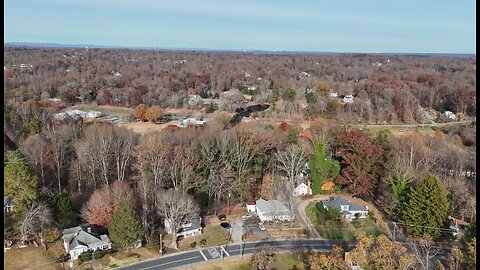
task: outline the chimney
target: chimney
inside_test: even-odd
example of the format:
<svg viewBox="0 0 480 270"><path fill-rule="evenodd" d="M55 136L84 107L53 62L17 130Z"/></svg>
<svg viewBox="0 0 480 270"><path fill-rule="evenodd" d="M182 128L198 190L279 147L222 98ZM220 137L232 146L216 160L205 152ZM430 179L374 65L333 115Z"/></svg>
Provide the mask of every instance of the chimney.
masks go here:
<svg viewBox="0 0 480 270"><path fill-rule="evenodd" d="M90 235L91 233L91 227L89 227L91 226L87 227L87 231Z"/></svg>
<svg viewBox="0 0 480 270"><path fill-rule="evenodd" d="M69 240L65 242L65 247L67 254L70 250L70 240Z"/></svg>

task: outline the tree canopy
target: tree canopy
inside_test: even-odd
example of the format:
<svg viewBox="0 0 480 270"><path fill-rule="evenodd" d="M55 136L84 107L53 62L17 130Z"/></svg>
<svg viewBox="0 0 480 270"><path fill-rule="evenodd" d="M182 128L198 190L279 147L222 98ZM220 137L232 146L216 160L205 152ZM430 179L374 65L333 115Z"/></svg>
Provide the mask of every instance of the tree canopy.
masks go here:
<svg viewBox="0 0 480 270"><path fill-rule="evenodd" d="M412 224L412 226L408 226L408 233L412 236L421 236L428 235L432 237L437 237L441 234L438 228L444 227L449 211L449 204L444 187L438 178L432 175L429 175L415 186L411 187L408 193L402 214L402 221L408 224Z"/></svg>
<svg viewBox="0 0 480 270"><path fill-rule="evenodd" d="M126 248L132 247L135 242L141 239L144 233L142 225L140 220L132 206L130 202L126 200L122 200L117 207L113 215L108 228L110 238L113 244L119 247Z"/></svg>

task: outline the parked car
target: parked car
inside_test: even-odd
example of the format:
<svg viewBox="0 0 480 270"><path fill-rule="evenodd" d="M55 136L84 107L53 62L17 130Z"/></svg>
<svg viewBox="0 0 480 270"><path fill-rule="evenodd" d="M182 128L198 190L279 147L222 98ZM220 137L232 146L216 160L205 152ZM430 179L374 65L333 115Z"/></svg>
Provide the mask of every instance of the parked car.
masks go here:
<svg viewBox="0 0 480 270"><path fill-rule="evenodd" d="M226 220L226 216L222 214L223 215L218 215L219 220L221 221L225 221Z"/></svg>
<svg viewBox="0 0 480 270"><path fill-rule="evenodd" d="M266 230L266 229L263 223L258 223L259 229L262 231Z"/></svg>
<svg viewBox="0 0 480 270"><path fill-rule="evenodd" d="M229 223L223 222L219 225L222 227L226 229L232 228L231 227L231 225Z"/></svg>
<svg viewBox="0 0 480 270"><path fill-rule="evenodd" d="M245 214L240 217L243 219L247 219L252 217L252 214Z"/></svg>

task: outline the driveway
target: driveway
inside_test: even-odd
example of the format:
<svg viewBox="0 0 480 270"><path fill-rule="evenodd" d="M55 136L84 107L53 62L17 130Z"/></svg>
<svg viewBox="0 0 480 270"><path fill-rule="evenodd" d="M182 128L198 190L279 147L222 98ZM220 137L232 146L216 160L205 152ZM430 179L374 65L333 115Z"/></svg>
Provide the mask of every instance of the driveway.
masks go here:
<svg viewBox="0 0 480 270"><path fill-rule="evenodd" d="M243 231L243 220L239 219L237 219L230 225L232 226L231 231L231 239L233 243L239 243L242 241Z"/></svg>

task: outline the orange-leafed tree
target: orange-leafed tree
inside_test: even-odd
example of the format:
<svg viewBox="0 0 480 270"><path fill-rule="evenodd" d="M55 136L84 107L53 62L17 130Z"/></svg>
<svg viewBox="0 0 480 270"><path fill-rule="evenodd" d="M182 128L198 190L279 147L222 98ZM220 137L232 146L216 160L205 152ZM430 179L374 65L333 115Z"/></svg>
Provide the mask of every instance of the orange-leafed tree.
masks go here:
<svg viewBox="0 0 480 270"><path fill-rule="evenodd" d="M135 118L141 121L144 121L145 119L145 115L148 109L148 107L144 104L140 104L136 106L134 110L134 114L133 114Z"/></svg>
<svg viewBox="0 0 480 270"><path fill-rule="evenodd" d="M334 190L334 186L335 186L334 182L330 181L328 181L324 183L321 187L322 190L326 192L333 192Z"/></svg>
<svg viewBox="0 0 480 270"><path fill-rule="evenodd" d="M117 180L111 185L106 185L99 189L95 190L88 201L84 206L81 211L81 215L84 220L90 224L100 226L105 228L109 226L108 225L120 201L124 199L131 202L133 197L132 190L126 182L122 182Z"/></svg>
<svg viewBox="0 0 480 270"><path fill-rule="evenodd" d="M145 114L145 119L150 122L154 122L160 118L162 114L162 111L159 105L156 105L149 108L148 109Z"/></svg>

